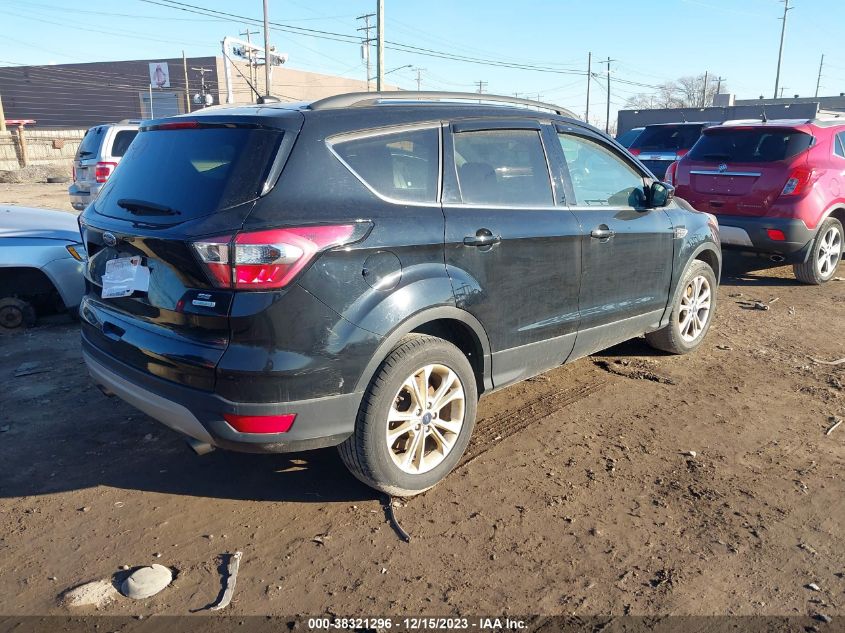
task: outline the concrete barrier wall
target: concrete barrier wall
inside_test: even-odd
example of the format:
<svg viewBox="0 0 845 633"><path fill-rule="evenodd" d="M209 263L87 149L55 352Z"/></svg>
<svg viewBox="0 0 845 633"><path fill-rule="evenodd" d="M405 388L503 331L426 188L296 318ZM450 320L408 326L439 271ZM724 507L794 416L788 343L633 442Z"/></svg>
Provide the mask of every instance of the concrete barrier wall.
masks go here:
<svg viewBox="0 0 845 633"><path fill-rule="evenodd" d="M66 166L69 174L74 155L86 131L81 129L48 130L42 129L24 129L24 140L26 147L27 164L34 165L56 164ZM0 170L15 170L23 167L23 156L19 136L18 128L12 128L0 133Z"/></svg>

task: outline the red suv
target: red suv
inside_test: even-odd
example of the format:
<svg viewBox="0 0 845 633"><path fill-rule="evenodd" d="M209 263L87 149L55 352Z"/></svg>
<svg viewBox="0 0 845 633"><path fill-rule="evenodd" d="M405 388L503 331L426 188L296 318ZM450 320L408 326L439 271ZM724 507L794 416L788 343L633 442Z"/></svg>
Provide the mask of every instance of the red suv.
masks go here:
<svg viewBox="0 0 845 633"><path fill-rule="evenodd" d="M842 256L845 218L845 119L832 118L828 120L785 120L727 124L707 128L688 154L667 169L666 180L675 186L677 195L685 199L695 208L718 215L722 244L726 248L761 254L776 262L793 263L795 277L804 283L821 284L834 276Z"/></svg>

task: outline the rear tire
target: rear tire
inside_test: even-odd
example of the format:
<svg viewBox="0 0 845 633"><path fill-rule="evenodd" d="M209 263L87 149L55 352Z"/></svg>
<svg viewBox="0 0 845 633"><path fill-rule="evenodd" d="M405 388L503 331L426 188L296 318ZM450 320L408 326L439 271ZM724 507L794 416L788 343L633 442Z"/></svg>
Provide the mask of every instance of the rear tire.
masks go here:
<svg viewBox="0 0 845 633"><path fill-rule="evenodd" d="M457 347L438 337L414 334L403 338L380 365L362 400L353 435L338 447L341 459L353 475L367 485L392 496L408 497L421 493L441 481L458 463L469 441L474 425L478 399L475 375L467 358Z"/></svg>
<svg viewBox="0 0 845 633"><path fill-rule="evenodd" d="M794 276L803 283L813 285L819 285L828 281L834 276L841 261L845 239L842 223L837 218L829 218L821 224L813 241L811 250L806 262L793 264Z"/></svg>
<svg viewBox="0 0 845 633"><path fill-rule="evenodd" d="M646 334L646 342L654 348L676 354L690 353L699 347L708 332L717 303L717 282L713 269L703 261L696 260L691 263L679 285L679 290L674 298L669 324L659 330Z"/></svg>

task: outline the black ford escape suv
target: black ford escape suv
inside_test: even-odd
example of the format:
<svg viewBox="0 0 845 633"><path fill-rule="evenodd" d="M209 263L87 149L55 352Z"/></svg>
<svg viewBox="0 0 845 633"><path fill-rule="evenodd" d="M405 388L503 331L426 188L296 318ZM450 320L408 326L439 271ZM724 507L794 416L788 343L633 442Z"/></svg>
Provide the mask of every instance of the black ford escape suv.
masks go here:
<svg viewBox="0 0 845 633"><path fill-rule="evenodd" d="M144 123L114 176L80 218L88 254L87 293L80 308L84 356L95 383L169 426L203 443L243 451L290 451L339 445L342 459L358 479L389 494L413 495L434 485L458 463L473 430L478 396L645 333L651 345L677 354L692 351L702 342L714 313L721 258L716 220L672 199L672 191L608 137L557 108L515 99L442 93L362 93L329 98L309 104L276 104L216 109Z"/></svg>

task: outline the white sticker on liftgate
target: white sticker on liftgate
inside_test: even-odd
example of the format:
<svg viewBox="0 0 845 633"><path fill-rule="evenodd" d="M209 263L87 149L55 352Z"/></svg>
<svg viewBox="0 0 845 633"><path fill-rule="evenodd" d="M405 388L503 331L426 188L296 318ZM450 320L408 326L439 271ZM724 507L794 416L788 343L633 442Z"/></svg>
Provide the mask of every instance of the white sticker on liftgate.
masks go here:
<svg viewBox="0 0 845 633"><path fill-rule="evenodd" d="M134 256L110 260L106 262L105 273L102 278L102 298L115 298L128 296L137 291L146 293L149 287L150 272L148 267L141 265L141 256Z"/></svg>

